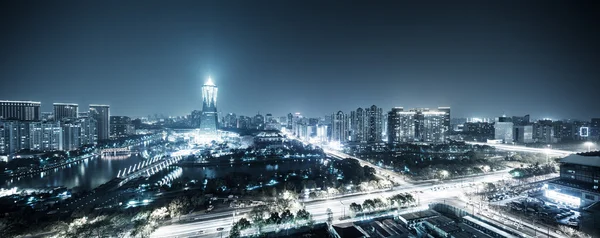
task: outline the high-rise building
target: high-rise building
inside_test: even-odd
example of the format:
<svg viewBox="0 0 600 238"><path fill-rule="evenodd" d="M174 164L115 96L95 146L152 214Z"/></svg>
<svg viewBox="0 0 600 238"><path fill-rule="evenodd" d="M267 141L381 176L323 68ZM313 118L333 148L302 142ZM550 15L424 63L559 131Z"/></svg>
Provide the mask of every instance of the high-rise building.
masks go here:
<svg viewBox="0 0 600 238"><path fill-rule="evenodd" d="M286 129L290 130L292 129L293 121L293 115L292 113L288 113L287 118Z"/></svg>
<svg viewBox="0 0 600 238"><path fill-rule="evenodd" d="M41 114L40 110L41 104L40 102L26 101L14 101L0 100L0 119L9 120L39 121Z"/></svg>
<svg viewBox="0 0 600 238"><path fill-rule="evenodd" d="M554 134L554 129L553 122L550 120L540 120L534 123L533 124L533 138L536 142L541 143L556 143L557 139Z"/></svg>
<svg viewBox="0 0 600 238"><path fill-rule="evenodd" d="M213 82L210 76L207 81L202 88L202 95L203 103L201 120L200 127L200 135L206 138L215 138L217 135L218 115L217 114L217 96L218 90L217 86Z"/></svg>
<svg viewBox="0 0 600 238"><path fill-rule="evenodd" d="M590 130L589 137L593 140L599 140L600 138L600 118L592 118L591 121L589 129Z"/></svg>
<svg viewBox="0 0 600 238"><path fill-rule="evenodd" d="M355 142L363 143L367 141L368 120L368 116L365 110L359 107L356 111L352 111L349 118L350 122L350 141Z"/></svg>
<svg viewBox="0 0 600 238"><path fill-rule="evenodd" d="M92 118L96 121L97 125L96 127L98 135L97 138L99 140L105 140L109 139L110 135L110 106L106 105L90 104L89 109L89 113Z"/></svg>
<svg viewBox="0 0 600 238"><path fill-rule="evenodd" d="M58 121L62 121L64 119L70 119L77 118L78 116L78 104L68 103L55 103L53 104L54 110L54 120Z"/></svg>
<svg viewBox="0 0 600 238"><path fill-rule="evenodd" d="M526 115L521 117L515 116L512 117L512 121L514 126L525 126L530 124L530 115Z"/></svg>
<svg viewBox="0 0 600 238"><path fill-rule="evenodd" d="M53 121L54 119L54 113L52 112L41 112L41 120L44 121Z"/></svg>
<svg viewBox="0 0 600 238"><path fill-rule="evenodd" d="M80 124L75 120L71 121L66 121L61 125L62 129L62 139L63 143L62 148L63 150L68 151L77 150L81 145L81 124Z"/></svg>
<svg viewBox="0 0 600 238"><path fill-rule="evenodd" d="M514 125L513 128L513 138L515 142L522 143L530 143L534 142L533 137L533 126L531 125L524 125L520 122L517 122L521 125ZM514 116L513 119L514 121Z"/></svg>
<svg viewBox="0 0 600 238"><path fill-rule="evenodd" d="M513 124L511 118L505 117L499 117L494 124L494 138L497 140L502 140L503 143L512 143L513 141Z"/></svg>
<svg viewBox="0 0 600 238"><path fill-rule="evenodd" d="M79 124L81 129L80 140L80 145L92 145L97 144L98 137L97 126L97 122L94 118L90 117L81 117L77 119L78 123Z"/></svg>
<svg viewBox="0 0 600 238"><path fill-rule="evenodd" d="M332 117L332 121L331 126L332 124L331 135L331 141L335 142L344 143L348 141L348 116L341 111L337 111L339 112L333 114Z"/></svg>
<svg viewBox="0 0 600 238"><path fill-rule="evenodd" d="M46 151L63 150L63 144L62 129L59 122L24 121L19 121L13 120L11 121L0 121L0 126L2 134L0 134L2 144L0 146L0 154L12 154L24 149L39 151Z"/></svg>
<svg viewBox="0 0 600 238"><path fill-rule="evenodd" d="M450 126L450 121L449 117L450 113L450 108L442 107L436 110L431 110L427 108L416 108L406 111L401 107L394 107L388 114L388 122L387 129L388 143L392 144L399 143L418 141L437 143L444 143Z"/></svg>
<svg viewBox="0 0 600 238"><path fill-rule="evenodd" d="M449 107L438 107L438 110L436 111L444 112L444 117L443 126L444 134L443 136L447 137L451 129L451 108Z"/></svg>
<svg viewBox="0 0 600 238"><path fill-rule="evenodd" d="M135 134L135 130L130 117L124 116L110 116L110 133L111 137L115 138L126 137Z"/></svg>
<svg viewBox="0 0 600 238"><path fill-rule="evenodd" d="M366 110L368 127L367 126L366 141L369 143L381 142L382 140L382 131L383 127L382 122L382 109L374 105L371 106L371 107Z"/></svg>
<svg viewBox="0 0 600 238"><path fill-rule="evenodd" d="M440 111L421 111L422 118L421 116L422 121L419 124L419 128L420 134L417 136L420 140L425 142L444 143L446 134L449 127L449 120L446 121L448 112Z"/></svg>
<svg viewBox="0 0 600 238"><path fill-rule="evenodd" d="M254 116L253 121L253 128L256 129L262 130L265 129L265 117L260 114L258 114Z"/></svg>
<svg viewBox="0 0 600 238"><path fill-rule="evenodd" d="M237 117L235 113L228 113L224 118L223 124L225 128L237 128Z"/></svg>

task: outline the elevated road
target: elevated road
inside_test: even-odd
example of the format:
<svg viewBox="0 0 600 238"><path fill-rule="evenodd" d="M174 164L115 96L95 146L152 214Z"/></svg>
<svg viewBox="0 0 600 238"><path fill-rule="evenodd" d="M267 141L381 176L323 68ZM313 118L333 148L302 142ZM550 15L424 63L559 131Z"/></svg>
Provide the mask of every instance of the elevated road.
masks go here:
<svg viewBox="0 0 600 238"><path fill-rule="evenodd" d="M522 146L502 144L493 143L477 142L467 141L469 142L465 142L465 143L473 145L485 145L489 146L494 147L497 149L508 151L528 152L535 153L541 153L556 156L566 156L568 155L578 153L576 152L563 150L559 150L548 148L534 148Z"/></svg>

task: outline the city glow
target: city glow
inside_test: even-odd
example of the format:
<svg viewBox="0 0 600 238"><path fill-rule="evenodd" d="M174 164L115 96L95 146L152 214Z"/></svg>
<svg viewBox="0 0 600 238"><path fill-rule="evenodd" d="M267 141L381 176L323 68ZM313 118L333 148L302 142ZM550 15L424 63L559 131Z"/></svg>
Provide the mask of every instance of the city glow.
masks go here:
<svg viewBox="0 0 600 238"><path fill-rule="evenodd" d="M563 203L578 207L580 206L581 202L580 198L579 198L552 190L545 190L544 195L549 198L557 201Z"/></svg>

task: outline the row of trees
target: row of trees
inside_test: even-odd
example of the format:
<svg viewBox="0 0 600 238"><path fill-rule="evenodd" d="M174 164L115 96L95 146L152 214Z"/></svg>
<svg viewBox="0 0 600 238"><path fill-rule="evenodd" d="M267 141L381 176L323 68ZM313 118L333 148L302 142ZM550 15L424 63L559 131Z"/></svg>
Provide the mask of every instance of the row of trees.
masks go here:
<svg viewBox="0 0 600 238"><path fill-rule="evenodd" d="M366 212L374 211L386 208L399 207L397 208L405 207L409 206L415 203L416 201L412 195L408 193L402 194L397 194L386 199L387 201L378 198L365 200L362 204L352 203L349 205L349 209L355 214Z"/></svg>

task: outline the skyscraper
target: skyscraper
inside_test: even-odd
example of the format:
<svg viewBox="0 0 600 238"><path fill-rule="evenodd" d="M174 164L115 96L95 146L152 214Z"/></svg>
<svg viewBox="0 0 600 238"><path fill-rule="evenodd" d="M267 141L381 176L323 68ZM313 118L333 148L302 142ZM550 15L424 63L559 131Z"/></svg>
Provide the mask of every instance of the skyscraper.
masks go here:
<svg viewBox="0 0 600 238"><path fill-rule="evenodd" d="M0 100L0 119L4 119L34 121L40 120L41 113L40 108L41 104L40 102L24 101L12 101Z"/></svg>
<svg viewBox="0 0 600 238"><path fill-rule="evenodd" d="M367 126L366 141L370 143L379 142L383 141L382 140L382 127L383 129L382 120L382 109L374 105L371 106L371 107L366 110L367 118Z"/></svg>
<svg viewBox="0 0 600 238"><path fill-rule="evenodd" d="M350 140L353 142L357 142L361 143L367 141L367 133L368 125L367 114L365 110L359 107L356 111L352 111L350 115Z"/></svg>
<svg viewBox="0 0 600 238"><path fill-rule="evenodd" d="M89 115L96 121L97 125L96 127L98 135L97 138L99 140L104 140L109 139L110 135L110 107L109 105L90 104L89 109Z"/></svg>
<svg viewBox="0 0 600 238"><path fill-rule="evenodd" d="M348 141L348 116L341 111L339 111L333 115L332 116L332 130L331 141L342 143L344 143Z"/></svg>
<svg viewBox="0 0 600 238"><path fill-rule="evenodd" d="M217 126L218 122L217 105L217 95L218 89L209 76L207 81L202 88L202 95L203 103L201 119L200 126L200 135L206 138L215 138L217 135Z"/></svg>
<svg viewBox="0 0 600 238"><path fill-rule="evenodd" d="M53 104L54 108L54 120L59 121L60 121L64 119L68 119L77 118L78 116L78 104L68 103L55 103Z"/></svg>

